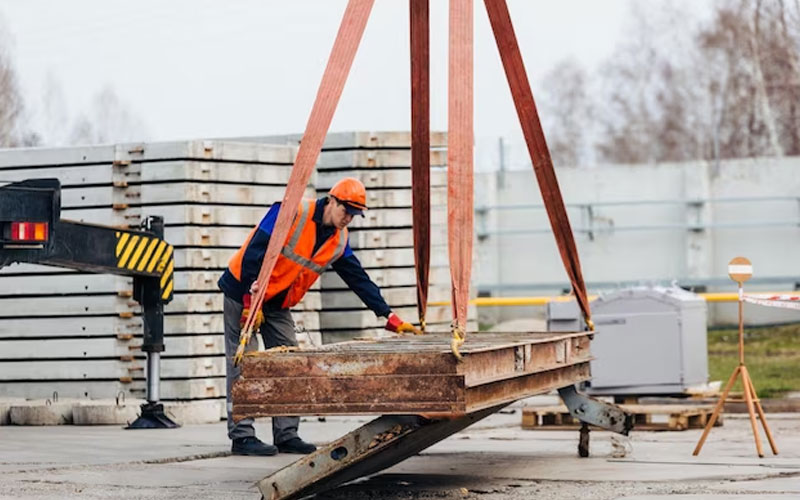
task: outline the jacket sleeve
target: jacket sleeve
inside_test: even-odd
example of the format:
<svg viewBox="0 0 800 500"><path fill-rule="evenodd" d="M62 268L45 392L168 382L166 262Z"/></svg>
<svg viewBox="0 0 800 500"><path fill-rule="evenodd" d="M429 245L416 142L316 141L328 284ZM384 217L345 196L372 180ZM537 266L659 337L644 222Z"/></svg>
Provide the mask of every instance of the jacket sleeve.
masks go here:
<svg viewBox="0 0 800 500"><path fill-rule="evenodd" d="M379 317L386 317L391 313L391 309L382 296L379 288L369 277L360 262L351 250L348 242L342 257L334 262L332 267L353 292L361 299L363 303Z"/></svg>
<svg viewBox="0 0 800 500"><path fill-rule="evenodd" d="M242 262L241 283L249 289L252 283L257 279L275 223L280 205L280 203L274 203L259 224L245 251Z"/></svg>

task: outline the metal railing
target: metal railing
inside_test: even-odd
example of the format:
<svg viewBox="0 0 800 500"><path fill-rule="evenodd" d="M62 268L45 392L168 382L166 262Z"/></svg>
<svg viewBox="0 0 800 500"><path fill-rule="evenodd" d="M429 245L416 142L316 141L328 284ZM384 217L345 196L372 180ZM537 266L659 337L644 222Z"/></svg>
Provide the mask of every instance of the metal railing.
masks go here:
<svg viewBox="0 0 800 500"><path fill-rule="evenodd" d="M527 296L523 297L480 297L470 300L469 303L478 307L517 306L538 306L545 305L551 302L567 302L575 299L573 296ZM709 302L738 302L739 298L738 293L698 293L697 295ZM758 292L753 295L763 296L768 295L779 295L796 297L800 297L800 292ZM429 302L429 306L446 306L452 303L449 301L439 301L435 302ZM589 301L594 301L598 296L597 294L588 296Z"/></svg>
<svg viewBox="0 0 800 500"><path fill-rule="evenodd" d="M565 203L566 208L580 209L584 226L572 226L573 234L585 234L592 238L594 234L599 232L676 230L697 231L712 229L781 227L800 227L800 196L778 196L774 197L737 197L715 198L647 200L631 200ZM732 223L693 223L638 225L619 226L612 224L595 226L595 208L609 207L673 205L698 210L707 205L721 203L748 203L781 202L796 202L798 209L796 217L790 220L769 220ZM522 204L518 205L481 205L476 207L475 212L478 223L477 238L483 239L489 236L535 234L551 233L551 227L547 227L513 230L491 230L487 228L486 217L490 211L544 210L544 204Z"/></svg>
<svg viewBox="0 0 800 500"><path fill-rule="evenodd" d="M707 230L728 229L800 228L800 196L755 196L751 197L732 197L646 200L627 200L565 203L567 209L580 210L579 223L573 226L573 233L587 236L592 241L598 235L619 232L650 231L684 231L696 234ZM514 229L494 229L489 227L491 212L543 211L545 207L539 203L535 204L501 205L480 205L476 207L477 235L480 242L485 242L490 237L496 237L547 234L553 232L548 224L537 227ZM756 220L746 220L739 222L723 222L713 222L713 214L703 213L714 205L782 203L795 205L793 210L781 210L780 219ZM687 222L617 225L612 218L596 216L599 209L627 207L634 208L668 206L680 207L669 219L684 219ZM704 278L681 278L677 279L671 278L600 282L587 282L587 288L591 290L615 289L632 286L651 285L676 285L684 288L705 291L708 287L727 286L730 281L727 277ZM477 287L480 295L488 294L497 295L503 292L530 293L538 290L549 293L555 290L569 290L569 283L504 283L501 276L498 283L478 283ZM752 279L750 284L760 285L793 286L798 289L800 282L799 276L763 276ZM624 213L618 217L625 217Z"/></svg>
<svg viewBox="0 0 800 500"><path fill-rule="evenodd" d="M731 280L727 277L720 277L716 278L694 279L679 279L626 280L614 281L587 281L586 285L588 290L612 290L640 286L675 286L689 290L703 290L709 287L723 287L730 286ZM545 291L552 290L563 290L567 293L571 288L570 282L529 283L486 283L477 285L479 295L491 292L502 291L520 292L541 290ZM795 289L800 289L800 276L766 276L764 277L754 277L748 281L748 285L781 285L794 284Z"/></svg>

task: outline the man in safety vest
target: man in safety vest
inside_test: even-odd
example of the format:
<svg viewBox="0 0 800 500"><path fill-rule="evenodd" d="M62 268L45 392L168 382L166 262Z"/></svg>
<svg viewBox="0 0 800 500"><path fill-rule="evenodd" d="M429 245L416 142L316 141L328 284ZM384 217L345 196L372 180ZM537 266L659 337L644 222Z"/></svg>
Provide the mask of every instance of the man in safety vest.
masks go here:
<svg viewBox="0 0 800 500"><path fill-rule="evenodd" d="M265 348L297 345L294 322L289 309L298 303L318 277L328 268L332 268L357 295L377 316L387 318L385 329L395 332L419 332L414 326L401 320L390 308L383 298L377 285L371 280L350 248L347 227L355 215L362 215L367 208L365 186L356 178L344 178L335 184L326 197L302 202L269 279L262 309L263 319L260 329ZM302 440L297 432L300 417L272 417L273 445L265 444L256 437L252 419L244 419L234 424L231 415L231 386L240 375L241 369L232 362L238 346L241 327L248 314L251 294L257 293L256 281L278 214L280 203L275 203L230 260L218 283L224 294L224 318L226 365L228 435L232 442L232 454L272 456L278 452L307 454L315 451L316 446ZM257 349L257 340L253 336L247 350Z"/></svg>

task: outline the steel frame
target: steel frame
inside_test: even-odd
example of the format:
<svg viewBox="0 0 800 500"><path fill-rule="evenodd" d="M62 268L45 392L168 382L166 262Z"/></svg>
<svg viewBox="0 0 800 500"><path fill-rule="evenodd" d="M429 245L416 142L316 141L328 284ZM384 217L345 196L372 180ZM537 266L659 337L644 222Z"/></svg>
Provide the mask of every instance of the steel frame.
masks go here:
<svg viewBox="0 0 800 500"><path fill-rule="evenodd" d="M286 500L300 498L325 491L347 482L388 468L501 409L504 404L452 419L430 419L415 415L386 415L372 421L259 481L257 485L264 498L271 500Z"/></svg>
<svg viewBox="0 0 800 500"><path fill-rule="evenodd" d="M233 419L281 415L344 415L417 414L455 417L588 380L591 357L589 350L590 332L560 333L471 334L461 350L463 360L459 363L451 354L448 335L432 335L332 344L315 350L283 353L269 352L253 352L244 357L241 377L233 384Z"/></svg>

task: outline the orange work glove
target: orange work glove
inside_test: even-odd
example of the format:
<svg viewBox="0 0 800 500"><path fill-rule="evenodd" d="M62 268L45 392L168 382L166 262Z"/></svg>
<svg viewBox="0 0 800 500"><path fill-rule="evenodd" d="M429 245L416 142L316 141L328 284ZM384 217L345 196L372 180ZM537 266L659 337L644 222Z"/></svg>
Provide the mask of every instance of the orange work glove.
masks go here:
<svg viewBox="0 0 800 500"><path fill-rule="evenodd" d="M416 335L421 335L422 333L419 329L412 325L411 323L405 322L398 316L394 313L390 313L386 324L384 329L397 333L401 333L412 332Z"/></svg>
<svg viewBox="0 0 800 500"><path fill-rule="evenodd" d="M250 313L252 299L250 294L243 294L243 309L242 314L240 320L240 328L244 328L248 317ZM253 325L253 330L257 331L263 322L264 318L263 313L260 309L256 314L256 316Z"/></svg>

